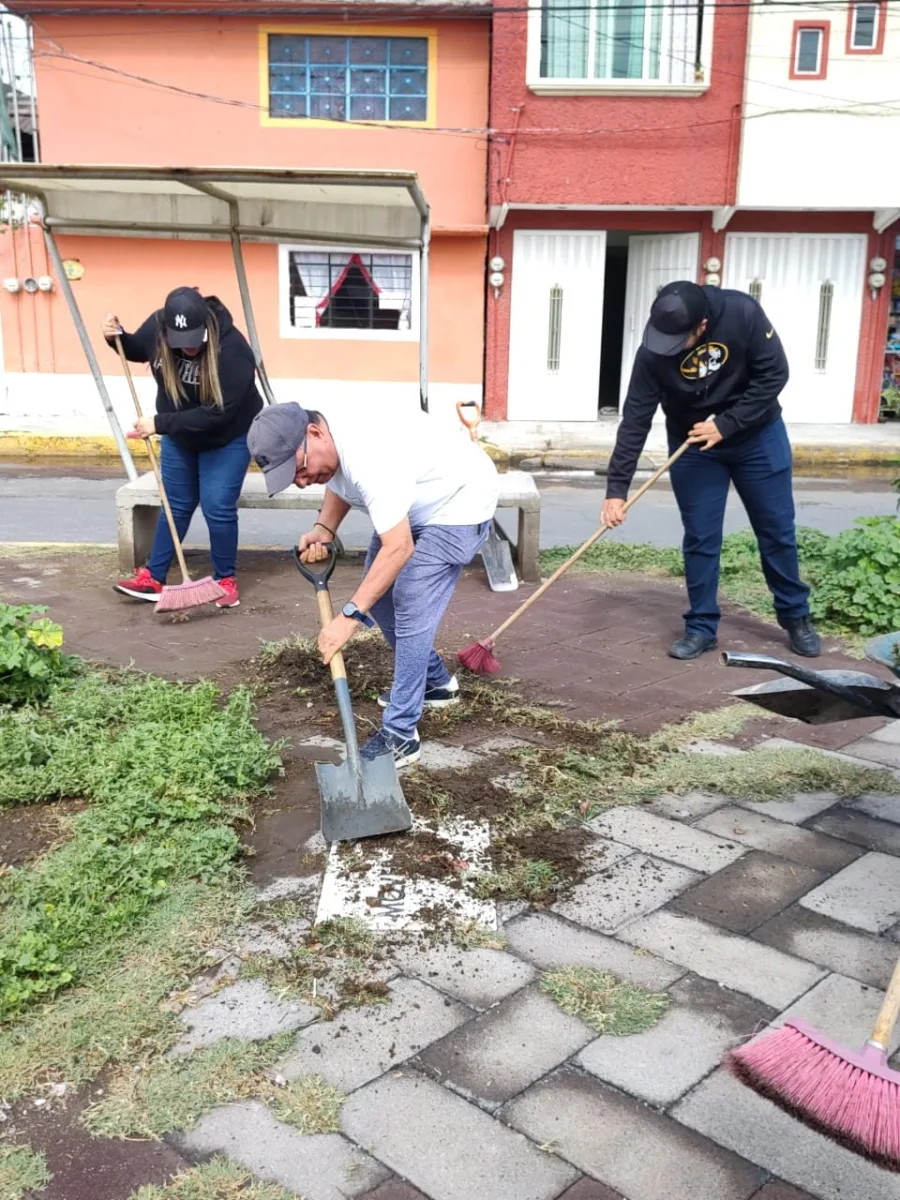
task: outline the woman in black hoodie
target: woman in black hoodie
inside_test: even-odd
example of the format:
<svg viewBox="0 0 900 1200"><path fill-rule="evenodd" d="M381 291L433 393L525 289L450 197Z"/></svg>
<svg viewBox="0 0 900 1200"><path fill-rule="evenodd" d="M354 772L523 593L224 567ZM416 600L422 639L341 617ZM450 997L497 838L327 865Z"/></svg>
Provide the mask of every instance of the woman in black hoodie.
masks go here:
<svg viewBox="0 0 900 1200"><path fill-rule="evenodd" d="M128 361L149 363L157 386L156 415L137 420L131 438L162 434L161 472L179 536L183 540L199 503L208 527L214 575L226 594L216 602L219 607L236 607L240 601L235 577L238 539L237 503L250 459L246 434L263 401L256 387L254 355L246 339L235 327L230 313L216 297L202 297L196 288L181 287L168 294L164 307L150 316L134 334L124 333L117 317L106 316L102 333L112 347L119 335ZM165 516L161 514L148 564L114 585L116 591L137 599L157 601L174 557L174 546Z"/></svg>

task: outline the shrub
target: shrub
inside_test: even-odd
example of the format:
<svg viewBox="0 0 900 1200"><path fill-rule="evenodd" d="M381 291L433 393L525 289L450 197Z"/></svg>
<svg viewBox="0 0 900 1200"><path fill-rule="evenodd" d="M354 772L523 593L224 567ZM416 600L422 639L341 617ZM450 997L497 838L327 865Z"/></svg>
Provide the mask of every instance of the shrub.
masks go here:
<svg viewBox="0 0 900 1200"><path fill-rule="evenodd" d="M811 603L813 616L828 623L866 635L894 632L900 628L900 521L893 517L859 518L854 527L824 541L820 554L806 562L808 580L813 588Z"/></svg>
<svg viewBox="0 0 900 1200"><path fill-rule="evenodd" d="M46 607L23 605L16 606L0 603L0 704L18 704L40 702L45 700L54 681L73 672L76 659L62 653L63 632L60 626L39 615L47 611Z"/></svg>

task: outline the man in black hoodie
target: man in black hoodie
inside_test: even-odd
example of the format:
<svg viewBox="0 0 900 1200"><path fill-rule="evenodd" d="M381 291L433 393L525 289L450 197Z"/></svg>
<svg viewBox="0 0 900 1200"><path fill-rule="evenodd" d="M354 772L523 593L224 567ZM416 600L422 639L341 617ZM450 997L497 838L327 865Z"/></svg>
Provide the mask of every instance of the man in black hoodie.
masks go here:
<svg viewBox="0 0 900 1200"><path fill-rule="evenodd" d="M692 445L670 469L671 482L684 526L683 552L690 607L685 616L685 633L668 650L672 658L692 659L716 646L719 615L717 596L725 507L731 481L742 500L758 542L763 571L774 600L775 612L795 653L812 658L820 654L820 641L809 617L809 588L800 580L792 487L792 457L779 399L790 373L782 344L760 305L748 294L680 281L665 286L656 296L635 362L609 470L602 520L613 527L625 519L624 503L657 406L662 405L671 453L687 439Z"/></svg>

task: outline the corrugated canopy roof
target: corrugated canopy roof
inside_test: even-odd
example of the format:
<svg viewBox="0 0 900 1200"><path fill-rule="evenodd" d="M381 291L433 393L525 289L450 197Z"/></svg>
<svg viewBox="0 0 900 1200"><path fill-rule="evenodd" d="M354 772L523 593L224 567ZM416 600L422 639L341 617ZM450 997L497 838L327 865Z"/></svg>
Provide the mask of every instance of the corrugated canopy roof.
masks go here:
<svg viewBox="0 0 900 1200"><path fill-rule="evenodd" d="M323 169L132 167L1 163L0 188L40 199L48 225L57 232L198 239L228 239L234 227L245 240L347 242L359 247L366 245L416 247L421 244L428 217L428 206L414 172Z"/></svg>

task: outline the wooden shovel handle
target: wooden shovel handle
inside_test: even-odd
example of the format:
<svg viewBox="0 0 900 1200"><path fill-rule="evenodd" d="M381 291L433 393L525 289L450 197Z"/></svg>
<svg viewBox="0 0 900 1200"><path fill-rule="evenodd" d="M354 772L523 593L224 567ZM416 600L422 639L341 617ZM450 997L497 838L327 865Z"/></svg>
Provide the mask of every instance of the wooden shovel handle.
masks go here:
<svg viewBox="0 0 900 1200"><path fill-rule="evenodd" d="M468 430L472 441L477 441L477 436L476 430L481 419L481 410L479 405L474 402L467 402L457 401L456 406L457 414L461 422ZM467 408L475 408L475 415L473 419L468 419L463 410Z"/></svg>
<svg viewBox="0 0 900 1200"><path fill-rule="evenodd" d="M894 1027L900 1014L900 960L898 960L875 1024L872 1035L870 1040L886 1051Z"/></svg>
<svg viewBox="0 0 900 1200"><path fill-rule="evenodd" d="M316 593L321 627L324 629L332 620L334 615L332 603L328 589L317 589ZM346 670L343 658L342 652L338 651L332 657L329 664L333 681L346 679Z"/></svg>

